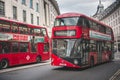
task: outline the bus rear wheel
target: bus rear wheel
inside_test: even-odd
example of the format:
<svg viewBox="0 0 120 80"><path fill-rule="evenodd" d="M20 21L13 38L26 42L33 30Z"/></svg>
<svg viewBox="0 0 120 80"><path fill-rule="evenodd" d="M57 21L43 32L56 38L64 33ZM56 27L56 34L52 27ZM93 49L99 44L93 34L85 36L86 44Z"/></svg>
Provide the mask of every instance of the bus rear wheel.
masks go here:
<svg viewBox="0 0 120 80"><path fill-rule="evenodd" d="M36 62L39 63L41 62L41 57L38 56L36 59Z"/></svg>
<svg viewBox="0 0 120 80"><path fill-rule="evenodd" d="M0 68L3 69L8 67L9 65L8 61L4 59L0 62Z"/></svg>

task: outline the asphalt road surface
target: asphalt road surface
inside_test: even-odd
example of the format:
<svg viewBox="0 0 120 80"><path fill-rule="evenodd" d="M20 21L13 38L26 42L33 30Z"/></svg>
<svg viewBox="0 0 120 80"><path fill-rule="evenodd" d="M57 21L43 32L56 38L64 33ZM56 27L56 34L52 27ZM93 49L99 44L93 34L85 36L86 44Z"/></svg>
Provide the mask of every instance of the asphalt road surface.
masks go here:
<svg viewBox="0 0 120 80"><path fill-rule="evenodd" d="M62 67L54 67L49 64L44 65L40 66L36 66L28 68L16 70L8 72L0 73L0 80L109 80L110 77L119 69L120 69L120 61L114 61L100 65L98 65L92 68L88 68L83 70L79 69L66 68Z"/></svg>

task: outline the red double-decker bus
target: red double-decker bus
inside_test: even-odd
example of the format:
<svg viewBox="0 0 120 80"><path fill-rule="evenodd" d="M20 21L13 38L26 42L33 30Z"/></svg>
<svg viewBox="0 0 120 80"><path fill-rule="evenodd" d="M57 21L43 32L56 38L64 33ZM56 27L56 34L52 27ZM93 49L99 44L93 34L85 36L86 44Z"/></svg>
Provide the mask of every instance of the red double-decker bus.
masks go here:
<svg viewBox="0 0 120 80"><path fill-rule="evenodd" d="M113 59L114 38L113 32L111 27L108 26L100 22L93 19L82 14L76 13L66 13L61 15L60 15L56 17L53 29L52 30L52 56L51 54L52 60L51 65L56 66L64 66L69 67L80 68L92 66L105 62L110 61Z"/></svg>
<svg viewBox="0 0 120 80"><path fill-rule="evenodd" d="M40 61L48 60L50 56L49 55L49 39L48 35L47 30L45 27L37 26L29 24L27 24L15 21L2 18L0 18L0 68L8 68L6 67L17 65L30 63L37 62L42 62Z"/></svg>

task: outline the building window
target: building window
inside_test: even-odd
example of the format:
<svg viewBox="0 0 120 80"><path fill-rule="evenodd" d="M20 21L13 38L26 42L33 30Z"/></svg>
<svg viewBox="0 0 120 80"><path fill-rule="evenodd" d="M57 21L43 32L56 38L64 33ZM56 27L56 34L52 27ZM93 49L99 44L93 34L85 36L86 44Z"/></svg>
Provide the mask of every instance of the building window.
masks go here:
<svg viewBox="0 0 120 80"><path fill-rule="evenodd" d="M33 24L33 14L31 14L31 24Z"/></svg>
<svg viewBox="0 0 120 80"><path fill-rule="evenodd" d="M5 15L5 7L4 2L0 1L0 15L6 16Z"/></svg>
<svg viewBox="0 0 120 80"><path fill-rule="evenodd" d="M27 11L23 10L23 21L26 22L26 12Z"/></svg>
<svg viewBox="0 0 120 80"><path fill-rule="evenodd" d="M36 12L39 12L39 5L40 4L36 3Z"/></svg>
<svg viewBox="0 0 120 80"><path fill-rule="evenodd" d="M13 6L13 19L17 19L17 7L15 6Z"/></svg>
<svg viewBox="0 0 120 80"><path fill-rule="evenodd" d="M26 5L26 0L22 0L22 4Z"/></svg>
<svg viewBox="0 0 120 80"><path fill-rule="evenodd" d="M30 8L33 8L33 0L30 0Z"/></svg>
<svg viewBox="0 0 120 80"><path fill-rule="evenodd" d="M39 17L37 17L37 25L39 25Z"/></svg>

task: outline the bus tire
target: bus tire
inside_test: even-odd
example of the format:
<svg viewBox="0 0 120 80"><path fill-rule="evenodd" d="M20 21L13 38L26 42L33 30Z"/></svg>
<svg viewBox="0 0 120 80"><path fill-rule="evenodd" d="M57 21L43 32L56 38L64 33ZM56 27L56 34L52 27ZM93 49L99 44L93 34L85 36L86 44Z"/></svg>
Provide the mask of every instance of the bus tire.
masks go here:
<svg viewBox="0 0 120 80"><path fill-rule="evenodd" d="M90 62L90 67L93 67L94 65L94 59L95 58L91 57Z"/></svg>
<svg viewBox="0 0 120 80"><path fill-rule="evenodd" d="M36 59L36 62L39 63L41 62L41 57L39 55Z"/></svg>
<svg viewBox="0 0 120 80"><path fill-rule="evenodd" d="M9 64L8 60L4 59L2 60L1 60L0 64L0 68L3 69L7 68L9 65Z"/></svg>

